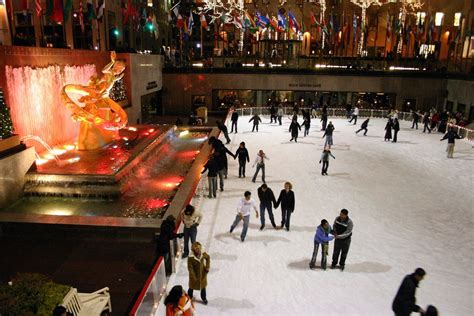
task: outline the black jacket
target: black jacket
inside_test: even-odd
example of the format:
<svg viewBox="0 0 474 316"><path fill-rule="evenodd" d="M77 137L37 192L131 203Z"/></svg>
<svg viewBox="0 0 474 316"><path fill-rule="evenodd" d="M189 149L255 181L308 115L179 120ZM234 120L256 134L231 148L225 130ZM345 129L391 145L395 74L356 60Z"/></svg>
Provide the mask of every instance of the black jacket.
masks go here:
<svg viewBox="0 0 474 316"><path fill-rule="evenodd" d="M183 234L177 234L174 232L175 228L175 222L172 220L164 220L161 225L160 228L160 233L157 239L157 248L156 248L158 257L159 256L163 256L169 253L170 249L170 240L174 239L178 237L181 238Z"/></svg>
<svg viewBox="0 0 474 316"><path fill-rule="evenodd" d="M239 147L236 152L234 156L234 157L238 157L239 161L243 161L247 160L247 162L250 162L249 157L248 150L244 147L245 148L241 148Z"/></svg>
<svg viewBox="0 0 474 316"><path fill-rule="evenodd" d="M448 143L455 143L455 139L461 139L461 138L455 131L451 131L451 130L447 132L441 140L441 141L447 139L448 139Z"/></svg>
<svg viewBox="0 0 474 316"><path fill-rule="evenodd" d="M366 129L368 127L369 119L365 120L361 125L361 129Z"/></svg>
<svg viewBox="0 0 474 316"><path fill-rule="evenodd" d="M418 113L414 112L412 116L413 117L413 121L416 122L420 121L419 120L419 116Z"/></svg>
<svg viewBox="0 0 474 316"><path fill-rule="evenodd" d="M258 125L260 121L261 122L262 121L260 117L258 115L254 115L249 121L250 123L252 120L254 125Z"/></svg>
<svg viewBox="0 0 474 316"><path fill-rule="evenodd" d="M228 131L227 126L225 124L221 123L220 122L217 126L223 133L227 133Z"/></svg>
<svg viewBox="0 0 474 316"><path fill-rule="evenodd" d="M392 309L397 316L409 316L413 312L418 312L420 308L416 303L415 293L418 286L418 282L415 277L415 274L411 274L406 276L403 280L397 293L395 297L392 305Z"/></svg>
<svg viewBox="0 0 474 316"><path fill-rule="evenodd" d="M281 206L282 210L287 209L288 209L293 212L295 207L295 199L294 192L290 189L287 193L285 189L282 189L280 193L279 197L276 203L275 208L277 208L280 204L281 202Z"/></svg>
<svg viewBox="0 0 474 316"><path fill-rule="evenodd" d="M393 122L393 126L392 127L394 131L398 131L400 130L400 126L398 120Z"/></svg>
<svg viewBox="0 0 474 316"><path fill-rule="evenodd" d="M211 158L211 160L210 158L206 164L205 163L204 170L201 172L204 173L207 171L208 171L208 177L216 177L219 170L220 170L219 165L216 159L215 158Z"/></svg>
<svg viewBox="0 0 474 316"><path fill-rule="evenodd" d="M323 136L331 136L333 135L334 127L332 124L329 124L326 128L325 132Z"/></svg>
<svg viewBox="0 0 474 316"><path fill-rule="evenodd" d="M298 134L298 130L301 130L301 127L299 123L295 121L294 121L290 124L289 131L293 134Z"/></svg>
<svg viewBox="0 0 474 316"><path fill-rule="evenodd" d="M273 191L269 188L267 186L267 188L264 192L260 186L258 189L258 195L259 199L262 204L266 204L273 203L273 205L276 205L276 200Z"/></svg>
<svg viewBox="0 0 474 316"><path fill-rule="evenodd" d="M234 111L231 116L231 121L233 122L237 122L239 114L235 111Z"/></svg>
<svg viewBox="0 0 474 316"><path fill-rule="evenodd" d="M216 160L219 166L219 170L222 170L223 168L227 168L228 164L227 155L228 153L231 157L235 158L233 153L226 148L219 139L220 145L215 148L214 152L216 156L215 157Z"/></svg>

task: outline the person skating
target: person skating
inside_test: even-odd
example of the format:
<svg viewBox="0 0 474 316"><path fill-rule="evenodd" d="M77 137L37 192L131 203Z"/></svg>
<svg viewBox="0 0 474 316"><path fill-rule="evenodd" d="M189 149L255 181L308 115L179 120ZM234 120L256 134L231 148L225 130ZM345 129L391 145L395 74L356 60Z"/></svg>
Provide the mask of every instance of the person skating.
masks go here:
<svg viewBox="0 0 474 316"><path fill-rule="evenodd" d="M322 138L326 137L326 138L324 146L330 148L333 144L333 132L335 128L334 127L331 120L325 130L325 132L322 137Z"/></svg>
<svg viewBox="0 0 474 316"><path fill-rule="evenodd" d="M219 165L213 154L211 154L210 158L204 166L204 170L200 173L203 174L207 171L208 171L208 176L207 174L208 180L209 192L208 197L211 198L216 198L217 186L217 177L219 170Z"/></svg>
<svg viewBox="0 0 474 316"><path fill-rule="evenodd" d="M245 146L245 142L241 142L234 156L234 160L237 156L238 157L239 167L239 178L244 177L245 179L245 171L246 163L250 161L249 158L248 150Z"/></svg>
<svg viewBox="0 0 474 316"><path fill-rule="evenodd" d="M331 268L333 269L337 267L338 261L341 270L343 271L345 267L345 263L350 246L353 227L353 221L349 218L347 209L342 209L339 216L335 220L333 226L335 240Z"/></svg>
<svg viewBox="0 0 474 316"><path fill-rule="evenodd" d="M251 181L255 183L257 176L260 170L262 170L262 182L265 183L265 160L269 160L269 159L263 151L264 150L259 150L259 151L252 167L255 167L256 165L256 170L254 175Z"/></svg>
<svg viewBox="0 0 474 316"><path fill-rule="evenodd" d="M346 118L349 120L351 116L352 112L352 106L349 102L348 105L347 103L345 107L346 113Z"/></svg>
<svg viewBox="0 0 474 316"><path fill-rule="evenodd" d="M172 288L167 296L164 301L166 308L166 316L174 316L178 315L183 316L194 316L195 308L191 298L187 295L181 285L177 285Z"/></svg>
<svg viewBox="0 0 474 316"><path fill-rule="evenodd" d="M280 125L282 125L282 118L284 114L284 111L281 105L278 108L277 112L277 116L279 124Z"/></svg>
<svg viewBox="0 0 474 316"><path fill-rule="evenodd" d="M247 232L249 224L251 209L253 208L255 211L257 219L259 217L255 201L251 196L251 191L245 191L244 196L239 202L237 209L237 214L233 223L230 228L230 233L232 233L235 228L242 219L243 221L243 228L241 234L241 241L244 242Z"/></svg>
<svg viewBox="0 0 474 316"><path fill-rule="evenodd" d="M302 125L304 126L304 137L306 137L309 133L310 126L311 122L311 120L309 116L308 116L306 117L305 117Z"/></svg>
<svg viewBox="0 0 474 316"><path fill-rule="evenodd" d="M274 219L272 208L272 204L276 206L276 200L273 192L264 182L258 189L258 195L260 202L260 217L261 225L260 230L263 230L265 226L265 210L269 211L268 212L269 218L273 227L276 228L276 225Z"/></svg>
<svg viewBox="0 0 474 316"><path fill-rule="evenodd" d="M223 190L223 179L227 179L228 169L228 164L227 155L229 155L234 158L235 158L232 152L226 148L224 144L220 140L213 136L212 135L209 139L208 143L212 146L214 150L214 154L216 155L216 159L219 165L220 171L218 174L220 178L220 182L221 190Z"/></svg>
<svg viewBox="0 0 474 316"><path fill-rule="evenodd" d="M328 147L325 147L322 153L319 163L321 164L322 161L322 168L321 173L324 177L324 175L328 175L327 172L329 164L329 159L330 155L334 160L335 158Z"/></svg>
<svg viewBox="0 0 474 316"><path fill-rule="evenodd" d="M359 113L359 109L357 105L356 105L353 111L351 119L349 121L350 124L354 119L354 123L352 124L356 125L357 124L357 120Z"/></svg>
<svg viewBox="0 0 474 316"><path fill-rule="evenodd" d="M300 125L297 121L296 119L293 119L289 127L289 132L291 132L291 136L290 143L292 140L296 140L294 141L297 142L298 134L299 130L301 130L301 126Z"/></svg>
<svg viewBox="0 0 474 316"><path fill-rule="evenodd" d="M400 129L400 125L398 119L399 118L395 118L393 122L393 124L392 128L394 132L393 139L392 143L393 142L397 142L397 136Z"/></svg>
<svg viewBox="0 0 474 316"><path fill-rule="evenodd" d="M184 235L184 243L183 258L186 258L189 254L189 239L192 245L196 240L197 232L197 228L200 223L202 219L202 214L193 207L192 205L188 204L181 214L181 219L184 225L183 233Z"/></svg>
<svg viewBox="0 0 474 316"><path fill-rule="evenodd" d="M194 242L191 249L192 253L188 258L187 264L189 275L189 281L188 296L193 299L193 290L199 290L203 304L207 305L208 303L206 292L207 282L207 276L209 272L210 268L210 257L207 253L202 251L202 245L198 242Z"/></svg>
<svg viewBox="0 0 474 316"><path fill-rule="evenodd" d="M331 231L331 227L326 219L321 220L321 224L317 227L316 232L314 238L314 247L311 260L309 265L311 270L315 268L318 249L321 243L321 255L322 253L321 262L321 268L326 270L329 244L329 241L333 240L334 236L330 233Z"/></svg>
<svg viewBox="0 0 474 316"><path fill-rule="evenodd" d="M262 122L261 118L257 115L259 114L255 114L249 121L249 122L253 121L253 125L252 130L253 133L255 129L258 133L258 127L260 122Z"/></svg>
<svg viewBox="0 0 474 316"><path fill-rule="evenodd" d="M367 118L361 125L360 129L355 132L357 135L360 131L364 130L364 136L366 136L368 129L367 129L370 118Z"/></svg>
<svg viewBox="0 0 474 316"><path fill-rule="evenodd" d="M461 138L456 132L452 126L440 141L446 140L447 138L448 142L447 148L446 150L447 154L447 158L453 158L454 149L455 145L455 139L461 139Z"/></svg>
<svg viewBox="0 0 474 316"><path fill-rule="evenodd" d="M295 205L295 196L292 190L292 184L289 182L285 182L283 191L281 190L279 197L275 206L275 210L281 204L282 219L281 222L281 228L285 227L288 232L290 229L290 219L291 215L294 211Z"/></svg>
<svg viewBox="0 0 474 316"><path fill-rule="evenodd" d="M389 118L386 124L385 129L386 133L385 131L384 141L390 141L392 138L392 120Z"/></svg>
<svg viewBox="0 0 474 316"><path fill-rule="evenodd" d="M239 115L237 111L234 109L231 116L231 133L234 132L234 128L235 129L235 133L237 133L237 124Z"/></svg>
<svg viewBox="0 0 474 316"><path fill-rule="evenodd" d="M156 256L158 259L161 255L164 258L166 275L170 275L172 272L172 259L170 255L170 241L175 239L184 237L184 233L176 233L175 231L176 225L176 221L173 215L169 215L160 225L160 230L159 234L157 238L156 252Z"/></svg>
<svg viewBox="0 0 474 316"><path fill-rule="evenodd" d="M416 127L417 131L418 129L418 124L420 116L419 115L416 111L412 111L412 116L413 120L411 129L414 129Z"/></svg>
<svg viewBox="0 0 474 316"><path fill-rule="evenodd" d="M277 123L277 110L274 103L272 101L270 109L270 120L271 118L270 124L275 123Z"/></svg>
<svg viewBox="0 0 474 316"><path fill-rule="evenodd" d="M419 313L424 316L424 310L420 306L416 305L416 298L415 296L417 287L426 274L425 270L421 268L417 268L414 273L406 276L403 280L399 288L392 304L392 309L396 316L409 316L413 312Z"/></svg>
<svg viewBox="0 0 474 316"><path fill-rule="evenodd" d="M231 141L229 137L228 132L227 126L218 120L217 119L216 124L219 130L223 133L226 140L226 144L229 144Z"/></svg>
<svg viewBox="0 0 474 316"><path fill-rule="evenodd" d="M423 118L422 117L422 122L424 125L423 133L425 133L427 129L429 134L430 132L431 134L430 123L430 118L429 113L425 112Z"/></svg>

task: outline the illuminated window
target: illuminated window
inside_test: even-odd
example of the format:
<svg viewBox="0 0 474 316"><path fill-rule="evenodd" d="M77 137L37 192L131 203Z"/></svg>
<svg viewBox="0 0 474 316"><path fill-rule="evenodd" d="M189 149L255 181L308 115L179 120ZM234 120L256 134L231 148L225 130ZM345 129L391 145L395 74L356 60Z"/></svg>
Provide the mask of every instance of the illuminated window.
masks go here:
<svg viewBox="0 0 474 316"><path fill-rule="evenodd" d="M153 7L153 0L148 0L147 3L148 8L149 7Z"/></svg>
<svg viewBox="0 0 474 316"><path fill-rule="evenodd" d="M442 21L444 16L444 13L440 12L436 12L435 19L435 26L440 26L442 25Z"/></svg>
<svg viewBox="0 0 474 316"><path fill-rule="evenodd" d="M456 27L459 27L461 23L460 24L461 20L461 17L462 13L458 12L459 13L455 13L454 17L454 21L453 25Z"/></svg>
<svg viewBox="0 0 474 316"><path fill-rule="evenodd" d="M418 12L416 13L417 19L417 23L418 25L423 24L424 24L425 19L426 15L426 13L424 12Z"/></svg>

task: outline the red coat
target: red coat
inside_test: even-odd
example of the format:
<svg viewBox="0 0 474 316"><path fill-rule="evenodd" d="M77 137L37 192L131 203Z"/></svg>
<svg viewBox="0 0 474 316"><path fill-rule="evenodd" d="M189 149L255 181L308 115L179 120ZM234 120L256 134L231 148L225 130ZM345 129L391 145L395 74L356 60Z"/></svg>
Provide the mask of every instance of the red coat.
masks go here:
<svg viewBox="0 0 474 316"><path fill-rule="evenodd" d="M195 311L194 306L194 305L191 299L187 294L183 294L180 299L178 305L176 307L169 303L166 307L166 316L193 316Z"/></svg>

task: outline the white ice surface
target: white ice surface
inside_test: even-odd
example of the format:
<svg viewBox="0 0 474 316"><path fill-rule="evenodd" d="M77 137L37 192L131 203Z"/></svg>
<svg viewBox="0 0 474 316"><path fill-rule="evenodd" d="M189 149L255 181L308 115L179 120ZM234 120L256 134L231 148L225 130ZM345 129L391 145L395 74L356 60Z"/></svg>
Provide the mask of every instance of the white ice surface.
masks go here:
<svg viewBox="0 0 474 316"><path fill-rule="evenodd" d="M298 143L289 142L289 120L285 117L283 126L270 125L268 117L263 118L259 133L252 133L247 117L240 117L239 122L239 134L231 134L232 143L227 146L234 153L240 141L245 141L251 157L251 163L247 165L247 178L239 180L237 161L229 160L229 176L225 183L225 192L218 192L218 199L204 199L200 207L205 216L198 230L198 238L211 258L211 270L208 277L208 306L201 305L198 291L194 295L198 315L392 315L391 303L403 277L421 266L428 272L417 291L417 303L424 308L429 304L436 305L442 315L472 315L473 307L473 182L474 150L467 141L456 141L454 159L446 159L446 141L440 143L441 133L423 134L421 129L411 131L409 122L401 121L398 144L383 141L385 120L375 119L370 122L368 136L355 135L356 127L341 119L332 119L335 126L333 153L337 159L330 161L328 176L321 176L318 162L324 144L319 120L313 120L309 136L304 138L301 131ZM261 176L255 184L250 181L254 171L251 165L258 149L263 149L270 159L266 165L266 180L277 196L285 181L292 182L296 198L296 207L291 219L290 232L273 229L268 219L264 231L259 231L260 223L253 212L245 243L240 242L241 223L231 235L229 229L236 212L236 204L247 189L258 202L257 189L261 184ZM352 242L346 263L346 270L309 270L308 265L312 251L315 228L324 217L332 224L341 208L347 208L354 223ZM185 259L169 287L180 283L186 290L189 279ZM279 209L274 211L276 222L280 222L281 214ZM330 266L333 245L331 241L328 260ZM357 130L362 122L359 118Z"/></svg>

